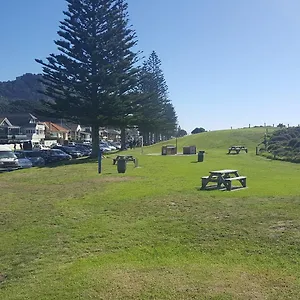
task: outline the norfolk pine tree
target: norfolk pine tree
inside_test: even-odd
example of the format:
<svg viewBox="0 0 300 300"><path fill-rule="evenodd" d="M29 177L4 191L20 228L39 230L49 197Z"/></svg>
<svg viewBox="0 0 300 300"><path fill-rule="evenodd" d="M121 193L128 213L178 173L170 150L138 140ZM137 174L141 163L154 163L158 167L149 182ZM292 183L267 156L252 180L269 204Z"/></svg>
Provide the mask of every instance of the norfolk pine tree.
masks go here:
<svg viewBox="0 0 300 300"><path fill-rule="evenodd" d="M99 127L110 125L112 121L116 121L118 117L114 109L123 101L121 96L130 94L135 85L137 70L134 66L137 60L137 54L131 50L136 43L135 32L128 26L127 9L127 3L123 0L67 0L69 10L64 12L65 18L60 24L58 34L61 38L55 41L60 54L50 54L46 62L36 59L43 67L43 77L42 81L46 87L44 94L53 100L44 103L47 109L43 111L46 115L92 126L93 156L97 156L99 149Z"/></svg>
<svg viewBox="0 0 300 300"><path fill-rule="evenodd" d="M176 129L177 117L173 106L168 98L168 88L161 67L161 61L154 50L143 64L140 86L141 92L149 96L143 101L143 105L140 108L141 117L139 127L144 136L146 143L149 139L149 134L153 133L157 140L158 135L165 135L169 137L173 135Z"/></svg>

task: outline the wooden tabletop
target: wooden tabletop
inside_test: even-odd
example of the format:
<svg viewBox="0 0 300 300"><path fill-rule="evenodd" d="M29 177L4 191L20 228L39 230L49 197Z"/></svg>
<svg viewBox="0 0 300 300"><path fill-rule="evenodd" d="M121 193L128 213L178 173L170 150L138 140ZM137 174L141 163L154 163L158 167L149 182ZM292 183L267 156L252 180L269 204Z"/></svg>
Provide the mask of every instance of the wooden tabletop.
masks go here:
<svg viewBox="0 0 300 300"><path fill-rule="evenodd" d="M208 173L215 174L225 174L234 173L238 171L236 170L225 169L223 170L211 171Z"/></svg>

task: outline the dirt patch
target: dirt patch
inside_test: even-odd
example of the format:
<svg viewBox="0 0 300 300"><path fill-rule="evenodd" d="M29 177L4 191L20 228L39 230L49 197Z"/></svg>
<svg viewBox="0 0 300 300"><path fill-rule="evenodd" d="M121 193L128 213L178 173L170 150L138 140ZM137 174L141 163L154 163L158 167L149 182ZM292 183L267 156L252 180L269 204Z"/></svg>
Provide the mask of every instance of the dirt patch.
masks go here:
<svg viewBox="0 0 300 300"><path fill-rule="evenodd" d="M0 273L0 284L5 281L5 280L7 277L7 275L2 273Z"/></svg>
<svg viewBox="0 0 300 300"><path fill-rule="evenodd" d="M119 177L113 176L115 177L106 177L92 178L85 181L93 183L104 182L123 182L135 180L137 179L133 177Z"/></svg>
<svg viewBox="0 0 300 300"><path fill-rule="evenodd" d="M8 188L12 187L12 184L8 182L4 181L0 181L0 189L4 188Z"/></svg>
<svg viewBox="0 0 300 300"><path fill-rule="evenodd" d="M272 231L279 232L283 232L292 228L293 228L293 221L291 220L287 220L285 221L279 221L275 224L269 227L271 228L268 228Z"/></svg>

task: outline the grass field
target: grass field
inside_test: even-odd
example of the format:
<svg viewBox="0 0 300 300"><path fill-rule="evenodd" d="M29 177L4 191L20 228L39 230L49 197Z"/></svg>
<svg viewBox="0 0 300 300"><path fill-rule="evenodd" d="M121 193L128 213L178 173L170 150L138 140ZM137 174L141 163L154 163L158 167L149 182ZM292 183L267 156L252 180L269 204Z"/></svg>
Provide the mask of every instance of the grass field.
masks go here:
<svg viewBox="0 0 300 300"><path fill-rule="evenodd" d="M128 163L126 174L118 174L110 156L103 160L103 174L97 174L97 163L92 160L82 160L74 164L17 171L0 175L0 296L0 300L97 299L275 299L300 299L300 200L299 177L300 165L277 161L271 161L255 155L255 146L262 141L265 128L209 132L178 139L178 147L196 145L198 150L206 150L204 163L197 163L197 156L174 156L146 155L160 153L162 144L144 148L126 151L138 158L140 167L135 169L133 163ZM200 191L201 176L208 175L209 170L224 169L238 169L241 175L246 175L248 188L234 191ZM249 150L249 154L226 155L228 147L234 144L245 144Z"/></svg>

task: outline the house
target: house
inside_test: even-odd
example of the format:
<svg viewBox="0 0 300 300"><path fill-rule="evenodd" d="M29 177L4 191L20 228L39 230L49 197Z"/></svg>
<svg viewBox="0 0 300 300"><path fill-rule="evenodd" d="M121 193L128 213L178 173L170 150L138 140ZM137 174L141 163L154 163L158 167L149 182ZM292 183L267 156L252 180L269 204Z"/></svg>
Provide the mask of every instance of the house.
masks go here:
<svg viewBox="0 0 300 300"><path fill-rule="evenodd" d="M91 142L92 140L92 130L90 126L83 126L82 124L80 134L80 139L83 141Z"/></svg>
<svg viewBox="0 0 300 300"><path fill-rule="evenodd" d="M110 140L116 141L120 139L120 134L121 134L120 130L118 130L110 128L101 128L99 131L99 135L101 139Z"/></svg>
<svg viewBox="0 0 300 300"><path fill-rule="evenodd" d="M51 121L46 121L45 123L44 121L45 127L45 134L47 139L51 139L55 138L59 143L63 144L67 143L67 142L69 138L69 129L66 128L59 125L55 123L49 122Z"/></svg>
<svg viewBox="0 0 300 300"><path fill-rule="evenodd" d="M82 130L80 125L79 124L69 123L71 122L66 122L62 124L62 128L63 127L69 130L68 139L72 141L76 141L81 140L81 136L80 134L81 130Z"/></svg>
<svg viewBox="0 0 300 300"><path fill-rule="evenodd" d="M18 143L26 141L31 140L31 136L27 136L25 132L26 131L23 127L19 126L24 122L21 121L24 116L24 114L6 114L8 115L0 117L0 142L3 143ZM28 116L26 113L25 115L27 115L26 120L28 120ZM28 125L26 121L25 124L27 124Z"/></svg>
<svg viewBox="0 0 300 300"><path fill-rule="evenodd" d="M20 134L24 135L27 137L25 139L30 141L33 143L38 143L42 142L45 138L45 125L41 122L33 115L29 113L20 113L16 114L6 114L6 118L12 123L14 127L19 127L20 129Z"/></svg>

